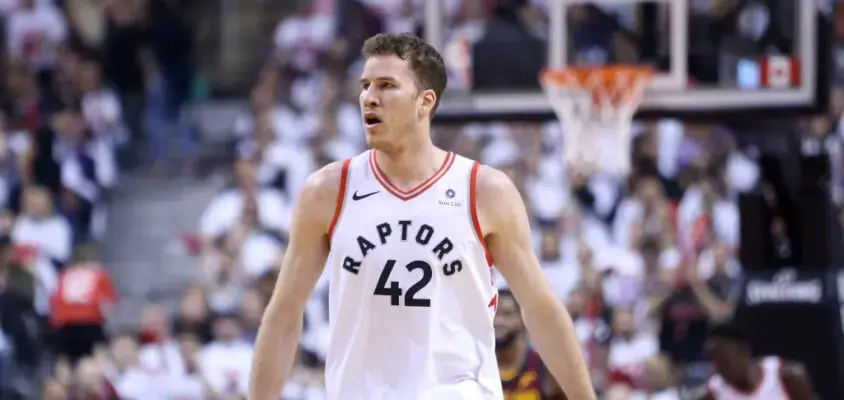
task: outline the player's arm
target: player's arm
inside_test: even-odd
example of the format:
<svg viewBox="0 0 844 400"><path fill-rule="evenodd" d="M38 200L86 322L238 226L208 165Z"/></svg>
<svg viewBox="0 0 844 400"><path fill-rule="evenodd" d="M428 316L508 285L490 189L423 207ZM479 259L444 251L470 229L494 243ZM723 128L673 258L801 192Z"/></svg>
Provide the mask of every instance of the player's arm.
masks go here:
<svg viewBox="0 0 844 400"><path fill-rule="evenodd" d="M563 391L554 377L549 373L545 373L544 379L542 383L542 387L543 399L552 400L568 400ZM543 369L547 372L549 368L543 364Z"/></svg>
<svg viewBox="0 0 844 400"><path fill-rule="evenodd" d="M581 353L581 348L570 316L560 300L556 298L547 281L532 248L529 222L524 203L516 187L504 173L481 165L477 172L476 183L477 209L481 230L484 234L487 246L496 266L506 281L521 307L524 320L529 333L542 359L569 399L578 400L595 399L595 394L586 364Z"/></svg>
<svg viewBox="0 0 844 400"><path fill-rule="evenodd" d="M816 397L808 373L802 364L794 362L783 362L780 372L780 378L788 395L790 400L814 400Z"/></svg>
<svg viewBox="0 0 844 400"><path fill-rule="evenodd" d="M292 370L297 351L305 306L323 270L329 249L328 230L336 207L342 168L341 163L333 163L316 172L309 177L300 192L293 210L290 237L274 291L262 319L255 345L249 389L251 400L277 400Z"/></svg>

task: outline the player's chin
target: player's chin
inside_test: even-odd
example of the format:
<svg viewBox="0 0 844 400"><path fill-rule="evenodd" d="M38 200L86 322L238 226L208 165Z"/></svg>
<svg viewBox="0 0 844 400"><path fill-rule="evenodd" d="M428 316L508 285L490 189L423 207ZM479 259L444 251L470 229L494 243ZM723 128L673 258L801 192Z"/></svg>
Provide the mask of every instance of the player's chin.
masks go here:
<svg viewBox="0 0 844 400"><path fill-rule="evenodd" d="M367 143L371 148L379 149L389 142L384 132L374 132L366 131L365 135Z"/></svg>

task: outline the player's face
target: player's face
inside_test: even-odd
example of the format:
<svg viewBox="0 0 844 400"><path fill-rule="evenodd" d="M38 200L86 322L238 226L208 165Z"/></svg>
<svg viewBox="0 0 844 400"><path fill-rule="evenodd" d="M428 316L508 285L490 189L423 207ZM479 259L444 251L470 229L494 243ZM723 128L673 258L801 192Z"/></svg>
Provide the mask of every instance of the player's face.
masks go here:
<svg viewBox="0 0 844 400"><path fill-rule="evenodd" d="M498 305L494 321L494 325L497 347L508 347L524 328L519 308L515 300L512 296L499 296Z"/></svg>
<svg viewBox="0 0 844 400"><path fill-rule="evenodd" d="M423 105L424 96L417 86L414 73L410 67L409 62L393 55L371 56L366 60L360 80L360 94L359 99L367 142L372 148L381 148L395 146L408 135L412 133L415 124L425 119Z"/></svg>
<svg viewBox="0 0 844 400"><path fill-rule="evenodd" d="M733 341L718 338L708 339L705 345L705 350L717 373L729 382L735 382L740 381L747 372L750 364L750 355L745 347Z"/></svg>

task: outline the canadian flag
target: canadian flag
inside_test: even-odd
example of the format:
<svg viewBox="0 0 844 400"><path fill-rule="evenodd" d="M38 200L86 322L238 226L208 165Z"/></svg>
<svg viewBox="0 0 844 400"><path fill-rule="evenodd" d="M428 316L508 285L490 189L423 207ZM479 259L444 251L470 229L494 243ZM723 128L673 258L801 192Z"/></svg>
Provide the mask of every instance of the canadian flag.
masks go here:
<svg viewBox="0 0 844 400"><path fill-rule="evenodd" d="M799 85L800 76L799 63L791 57L783 56L772 56L761 59L761 82L764 88L791 88Z"/></svg>

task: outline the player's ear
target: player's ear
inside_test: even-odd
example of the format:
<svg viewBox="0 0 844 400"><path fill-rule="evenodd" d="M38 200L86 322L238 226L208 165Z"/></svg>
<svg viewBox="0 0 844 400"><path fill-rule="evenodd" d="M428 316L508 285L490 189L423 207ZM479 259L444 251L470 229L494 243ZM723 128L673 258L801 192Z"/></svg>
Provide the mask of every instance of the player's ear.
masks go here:
<svg viewBox="0 0 844 400"><path fill-rule="evenodd" d="M433 109L436 103L437 99L436 93L432 90L428 89L423 91L421 97L421 101L422 109L425 110L426 114L429 115L433 112Z"/></svg>

